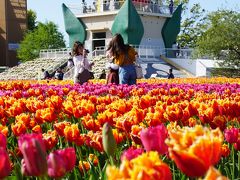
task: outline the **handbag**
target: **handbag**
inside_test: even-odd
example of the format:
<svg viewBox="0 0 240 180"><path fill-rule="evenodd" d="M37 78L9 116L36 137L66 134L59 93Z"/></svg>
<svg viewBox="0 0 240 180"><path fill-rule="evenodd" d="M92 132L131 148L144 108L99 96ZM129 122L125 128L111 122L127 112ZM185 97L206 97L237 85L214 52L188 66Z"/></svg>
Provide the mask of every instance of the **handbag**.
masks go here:
<svg viewBox="0 0 240 180"><path fill-rule="evenodd" d="M80 73L78 74L78 78L79 82L81 85L86 82L90 79L91 79L92 76L88 69L85 68L85 64L84 66L84 70ZM85 58L84 61L85 63Z"/></svg>

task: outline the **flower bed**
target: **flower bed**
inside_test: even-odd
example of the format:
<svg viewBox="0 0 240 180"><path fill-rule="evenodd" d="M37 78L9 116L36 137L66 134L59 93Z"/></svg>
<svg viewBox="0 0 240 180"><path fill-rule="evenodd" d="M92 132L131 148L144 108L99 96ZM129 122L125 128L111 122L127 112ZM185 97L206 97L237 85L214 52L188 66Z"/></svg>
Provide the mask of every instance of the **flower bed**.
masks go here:
<svg viewBox="0 0 240 180"><path fill-rule="evenodd" d="M224 179L240 179L240 132L239 128L240 114L240 79L216 78L205 78L183 79L170 80L162 79L138 80L138 84L133 86L121 85L106 85L104 80L100 81L94 80L87 84L82 85L73 85L72 81L0 81L0 156L1 160L0 167L0 178L7 176L21 178L23 176L45 178L87 179L91 178L114 179L180 179L195 178L214 179L218 177Z"/></svg>

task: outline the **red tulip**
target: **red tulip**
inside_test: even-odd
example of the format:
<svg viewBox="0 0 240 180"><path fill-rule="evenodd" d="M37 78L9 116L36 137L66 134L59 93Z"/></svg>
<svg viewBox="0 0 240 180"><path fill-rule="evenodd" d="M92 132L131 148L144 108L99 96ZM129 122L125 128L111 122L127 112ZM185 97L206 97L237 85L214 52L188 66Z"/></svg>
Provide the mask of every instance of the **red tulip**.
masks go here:
<svg viewBox="0 0 240 180"><path fill-rule="evenodd" d="M238 151L240 151L240 139L239 137L236 143L234 143L234 148Z"/></svg>
<svg viewBox="0 0 240 180"><path fill-rule="evenodd" d="M167 138L168 134L167 130L163 124L162 124L155 127L150 127L147 129L143 129L140 134L141 140L143 145L147 152L148 151L157 151L161 154L166 154L168 151L168 147L165 143L165 139Z"/></svg>
<svg viewBox="0 0 240 180"><path fill-rule="evenodd" d="M76 160L75 148L67 148L62 150L57 150L49 154L47 162L48 164L48 175L55 178L64 176L66 173L66 172L70 171L74 168Z"/></svg>
<svg viewBox="0 0 240 180"><path fill-rule="evenodd" d="M2 179L10 174L11 169L9 157L7 152L5 148L1 147L0 148L0 179Z"/></svg>
<svg viewBox="0 0 240 180"><path fill-rule="evenodd" d="M26 134L19 137L18 144L19 148L23 155L22 167L22 171L24 175L33 176L40 176L46 173L47 169L46 151L43 139L41 134Z"/></svg>
<svg viewBox="0 0 240 180"><path fill-rule="evenodd" d="M1 132L0 135L0 147L5 148L6 148L7 142L6 138Z"/></svg>

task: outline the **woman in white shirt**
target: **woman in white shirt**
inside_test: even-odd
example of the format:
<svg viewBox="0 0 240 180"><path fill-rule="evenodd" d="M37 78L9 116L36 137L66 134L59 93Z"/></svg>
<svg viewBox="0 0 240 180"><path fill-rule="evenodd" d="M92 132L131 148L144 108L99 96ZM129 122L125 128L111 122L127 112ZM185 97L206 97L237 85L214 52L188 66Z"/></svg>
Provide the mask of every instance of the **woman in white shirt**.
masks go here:
<svg viewBox="0 0 240 180"><path fill-rule="evenodd" d="M94 63L90 63L86 57L85 59L84 51L84 47L82 43L78 41L76 41L73 46L73 54L74 70L74 83L80 83L79 74L83 72L84 70L85 69L90 70L93 64ZM85 82L81 82L81 84L83 83Z"/></svg>

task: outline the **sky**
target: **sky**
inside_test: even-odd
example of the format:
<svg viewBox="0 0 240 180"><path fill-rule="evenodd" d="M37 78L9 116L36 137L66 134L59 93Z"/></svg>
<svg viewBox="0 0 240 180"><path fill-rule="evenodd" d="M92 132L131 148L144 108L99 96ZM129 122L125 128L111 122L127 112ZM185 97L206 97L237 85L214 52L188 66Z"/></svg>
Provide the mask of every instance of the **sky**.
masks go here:
<svg viewBox="0 0 240 180"><path fill-rule="evenodd" d="M44 23L48 21L52 21L59 26L59 30L64 36L64 38L66 42L67 45L68 43L68 36L65 30L63 15L62 10L61 4L64 3L67 5L72 4L81 4L82 0L27 0L27 8L35 11L37 15L37 21L43 22ZM240 11L240 0L189 0L189 4L190 8L193 4L198 3L200 3L201 7L205 9L208 12L215 11L219 9L229 9L233 10ZM88 5L92 4L92 0L85 0L85 1Z"/></svg>

